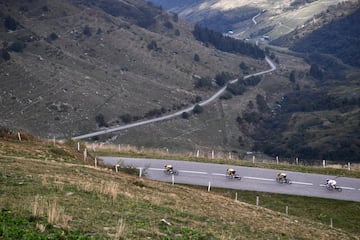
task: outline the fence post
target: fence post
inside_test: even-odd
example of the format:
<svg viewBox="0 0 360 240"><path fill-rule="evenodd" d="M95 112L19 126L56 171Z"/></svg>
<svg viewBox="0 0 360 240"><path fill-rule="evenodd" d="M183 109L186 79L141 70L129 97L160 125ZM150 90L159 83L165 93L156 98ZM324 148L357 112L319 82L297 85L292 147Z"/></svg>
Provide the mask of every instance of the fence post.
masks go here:
<svg viewBox="0 0 360 240"><path fill-rule="evenodd" d="M55 147L56 143L56 139L54 135L53 140L53 144Z"/></svg>
<svg viewBox="0 0 360 240"><path fill-rule="evenodd" d="M296 161L296 165L299 165L299 160L297 156L295 160Z"/></svg>
<svg viewBox="0 0 360 240"><path fill-rule="evenodd" d="M256 206L260 205L259 204L259 196L256 196Z"/></svg>
<svg viewBox="0 0 360 240"><path fill-rule="evenodd" d="M94 163L95 168L97 168L97 158L95 156Z"/></svg>
<svg viewBox="0 0 360 240"><path fill-rule="evenodd" d="M235 196L235 201L238 201L238 193L236 191Z"/></svg>
<svg viewBox="0 0 360 240"><path fill-rule="evenodd" d="M196 155L197 159L199 156L199 150L197 150Z"/></svg>
<svg viewBox="0 0 360 240"><path fill-rule="evenodd" d="M18 132L18 140L21 141L22 141L20 132Z"/></svg>
<svg viewBox="0 0 360 240"><path fill-rule="evenodd" d="M330 218L330 227L333 228L333 220L334 219Z"/></svg>
<svg viewBox="0 0 360 240"><path fill-rule="evenodd" d="M80 151L80 144L81 143L77 142L77 150Z"/></svg>
<svg viewBox="0 0 360 240"><path fill-rule="evenodd" d="M326 160L323 160L323 168L327 167L326 166Z"/></svg>
<svg viewBox="0 0 360 240"><path fill-rule="evenodd" d="M117 169L121 166L118 164L116 164L115 167L115 171L118 172L119 170Z"/></svg>
<svg viewBox="0 0 360 240"><path fill-rule="evenodd" d="M348 162L348 169L350 172L351 168L351 164L352 163Z"/></svg>
<svg viewBox="0 0 360 240"><path fill-rule="evenodd" d="M175 179L174 174L170 175L172 176L172 184L176 183L175 182L175 181L174 177Z"/></svg>
<svg viewBox="0 0 360 240"><path fill-rule="evenodd" d="M276 164L279 164L279 158L280 157L276 156Z"/></svg>
<svg viewBox="0 0 360 240"><path fill-rule="evenodd" d="M288 206L286 206L285 209L286 216L288 216Z"/></svg>
<svg viewBox="0 0 360 240"><path fill-rule="evenodd" d="M214 159L214 151L213 149L211 153L212 159Z"/></svg>
<svg viewBox="0 0 360 240"><path fill-rule="evenodd" d="M208 192L210 192L211 188L211 182L209 180L208 187Z"/></svg>
<svg viewBox="0 0 360 240"><path fill-rule="evenodd" d="M229 154L229 159L232 159L232 156L230 151Z"/></svg>
<svg viewBox="0 0 360 240"><path fill-rule="evenodd" d="M83 156L84 154L84 163L86 161L87 155L87 149L85 147L84 151Z"/></svg>
<svg viewBox="0 0 360 240"><path fill-rule="evenodd" d="M142 168L139 168L139 176L141 179L142 175Z"/></svg>
<svg viewBox="0 0 360 240"><path fill-rule="evenodd" d="M255 155L253 155L252 159L253 165L255 162Z"/></svg>

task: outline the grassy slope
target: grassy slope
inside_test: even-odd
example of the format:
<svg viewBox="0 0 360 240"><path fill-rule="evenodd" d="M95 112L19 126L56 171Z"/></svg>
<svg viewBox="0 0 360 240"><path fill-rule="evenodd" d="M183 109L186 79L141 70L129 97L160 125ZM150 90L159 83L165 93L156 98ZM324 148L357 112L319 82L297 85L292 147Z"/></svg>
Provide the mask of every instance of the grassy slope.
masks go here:
<svg viewBox="0 0 360 240"><path fill-rule="evenodd" d="M102 238L114 238L116 231L121 235L120 239L144 239L148 237L156 239L297 239L357 239L355 234L359 231L345 227L341 229L331 229L325 225L310 219L305 215L287 217L281 213L242 202L236 202L231 198L214 193L209 193L202 189L195 189L185 186L148 181L120 173L85 165L80 154L76 151L74 143L68 145L39 142L30 142L24 141L20 143L14 140L0 140L1 184L0 207L11 211L11 213L34 221L39 229L43 229L47 224L49 215L53 217L50 225L60 228L80 231L86 235ZM341 201L329 201L337 207L353 207ZM306 206L308 199L299 197L296 201L303 202L302 208ZM162 224L161 219L166 219L171 225ZM318 203L314 198L312 206L316 207ZM284 198L276 197L282 205ZM348 217L347 212L338 218ZM354 214L360 209L354 208Z"/></svg>

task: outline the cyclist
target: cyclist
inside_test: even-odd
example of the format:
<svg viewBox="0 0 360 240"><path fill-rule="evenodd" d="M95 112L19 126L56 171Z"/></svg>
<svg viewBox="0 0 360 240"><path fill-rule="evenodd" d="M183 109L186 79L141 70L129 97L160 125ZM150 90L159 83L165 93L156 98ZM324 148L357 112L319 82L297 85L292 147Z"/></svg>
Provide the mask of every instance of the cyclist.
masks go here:
<svg viewBox="0 0 360 240"><path fill-rule="evenodd" d="M230 176L235 176L236 171L232 168L228 168L227 170L227 174Z"/></svg>
<svg viewBox="0 0 360 240"><path fill-rule="evenodd" d="M282 172L281 172L277 174L277 177L280 181L281 179L285 181L286 181L286 177L287 177L286 173Z"/></svg>
<svg viewBox="0 0 360 240"><path fill-rule="evenodd" d="M164 167L166 171L171 172L173 172L173 166L169 164L166 164Z"/></svg>
<svg viewBox="0 0 360 240"><path fill-rule="evenodd" d="M326 179L326 185L329 187L333 187L331 188L336 189L336 184L337 182L335 180L331 179Z"/></svg>

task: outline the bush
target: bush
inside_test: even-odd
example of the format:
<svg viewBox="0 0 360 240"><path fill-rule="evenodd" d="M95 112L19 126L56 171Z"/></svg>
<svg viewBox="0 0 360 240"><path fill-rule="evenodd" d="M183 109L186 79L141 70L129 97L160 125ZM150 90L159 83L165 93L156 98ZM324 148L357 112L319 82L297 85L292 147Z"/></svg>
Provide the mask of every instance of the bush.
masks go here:
<svg viewBox="0 0 360 240"><path fill-rule="evenodd" d="M203 112L203 108L198 104L196 104L193 109L193 113L195 114L199 114Z"/></svg>
<svg viewBox="0 0 360 240"><path fill-rule="evenodd" d="M130 114L124 114L120 116L120 120L121 119L123 123L130 123L132 120L132 118Z"/></svg>
<svg viewBox="0 0 360 240"><path fill-rule="evenodd" d="M90 37L92 35L92 31L90 27L87 25L86 25L83 30L83 34L88 37Z"/></svg>
<svg viewBox="0 0 360 240"><path fill-rule="evenodd" d="M195 62L199 62L200 60L200 58L198 54L194 54L194 58L193 58Z"/></svg>
<svg viewBox="0 0 360 240"><path fill-rule="evenodd" d="M9 52L4 49L3 48L0 52L1 55L0 55L2 59L6 61L10 60L10 57L11 59Z"/></svg>
<svg viewBox="0 0 360 240"><path fill-rule="evenodd" d="M54 33L49 34L49 36L47 38L48 41L56 41L54 40L58 39L58 35L57 34L53 32Z"/></svg>
<svg viewBox="0 0 360 240"><path fill-rule="evenodd" d="M104 115L100 113L101 114L99 114L95 117L95 121L96 121L99 127L108 127L108 124L106 123Z"/></svg>
<svg viewBox="0 0 360 240"><path fill-rule="evenodd" d="M227 91L228 91L234 95L242 95L246 90L245 86L242 84L238 82L237 83L229 84L227 87Z"/></svg>
<svg viewBox="0 0 360 240"><path fill-rule="evenodd" d="M14 42L8 47L9 52L10 51L19 52L23 52L23 51L26 46L27 45L23 42L18 40Z"/></svg>
<svg viewBox="0 0 360 240"><path fill-rule="evenodd" d="M212 85L212 80L209 78L201 78L200 80L199 78L195 84L195 88L203 88L205 87L210 88Z"/></svg>
<svg viewBox="0 0 360 240"><path fill-rule="evenodd" d="M183 119L188 119L190 116L190 114L186 112L183 112L182 115L181 115Z"/></svg>
<svg viewBox="0 0 360 240"><path fill-rule="evenodd" d="M13 31L17 29L18 23L15 19L10 16L6 16L8 17L5 17L4 25L6 29Z"/></svg>

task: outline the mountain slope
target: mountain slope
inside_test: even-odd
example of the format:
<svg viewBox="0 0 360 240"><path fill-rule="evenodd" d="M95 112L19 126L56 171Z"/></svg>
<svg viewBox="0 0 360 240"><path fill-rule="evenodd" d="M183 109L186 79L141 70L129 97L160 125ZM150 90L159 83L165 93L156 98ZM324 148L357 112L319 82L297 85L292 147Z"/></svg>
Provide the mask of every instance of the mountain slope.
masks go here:
<svg viewBox="0 0 360 240"><path fill-rule="evenodd" d="M212 91L193 89L198 77L213 78L217 74L225 71L235 75L241 74L239 66L240 62L245 62L250 66L262 66L256 60L247 57L224 53L205 47L193 37L191 32L193 27L143 1L93 1L69 0L60 2L56 1L11 1L13 2L0 1L2 22L0 29L2 44L2 57L0 61L1 91L0 124L25 129L42 136L57 136L61 137L78 135L95 129L99 126L108 126L122 122L123 118L130 115L133 120L142 119L146 116L179 109L193 103L196 99L208 96Z"/></svg>

